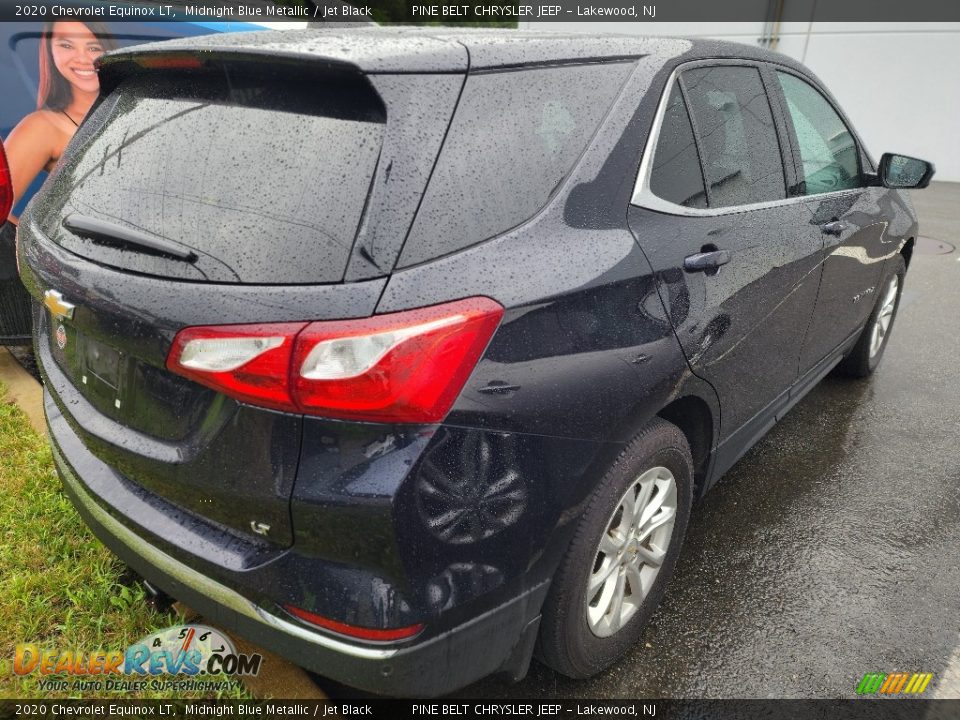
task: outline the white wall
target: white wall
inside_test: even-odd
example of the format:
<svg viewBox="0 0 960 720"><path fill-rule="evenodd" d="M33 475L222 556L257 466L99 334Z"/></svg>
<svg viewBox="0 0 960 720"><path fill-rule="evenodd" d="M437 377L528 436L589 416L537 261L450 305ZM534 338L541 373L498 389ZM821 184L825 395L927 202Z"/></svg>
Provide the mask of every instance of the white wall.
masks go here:
<svg viewBox="0 0 960 720"><path fill-rule="evenodd" d="M863 23L784 23L780 29L777 50L802 62L821 78L841 104L875 159L888 150L932 160L937 166L937 180L960 181L960 23ZM598 23L522 22L519 27L546 30L710 37L755 45L763 32L763 23Z"/></svg>

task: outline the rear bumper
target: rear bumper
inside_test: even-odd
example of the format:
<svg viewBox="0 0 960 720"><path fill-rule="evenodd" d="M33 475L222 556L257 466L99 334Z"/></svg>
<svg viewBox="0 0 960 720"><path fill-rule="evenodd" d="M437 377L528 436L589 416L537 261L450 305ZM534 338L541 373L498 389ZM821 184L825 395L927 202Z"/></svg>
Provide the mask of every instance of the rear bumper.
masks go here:
<svg viewBox="0 0 960 720"><path fill-rule="evenodd" d="M345 684L379 694L419 697L448 693L499 670L521 678L529 663L539 622L539 609L548 588L544 582L460 625L428 639L397 644L351 643L293 622L258 604L243 594L156 546L111 514L106 505L81 479L90 468L84 468L85 460L95 466L98 461L86 452L48 393L45 400L55 463L66 493L94 534L117 556L154 585L200 612L207 620L240 635L311 670Z"/></svg>

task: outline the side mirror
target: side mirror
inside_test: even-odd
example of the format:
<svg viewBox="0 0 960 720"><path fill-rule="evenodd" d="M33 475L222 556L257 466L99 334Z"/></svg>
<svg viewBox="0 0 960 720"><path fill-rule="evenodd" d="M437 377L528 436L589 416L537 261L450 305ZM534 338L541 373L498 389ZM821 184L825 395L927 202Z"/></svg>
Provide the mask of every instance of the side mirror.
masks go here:
<svg viewBox="0 0 960 720"><path fill-rule="evenodd" d="M932 163L919 159L892 153L885 153L880 160L878 175L883 187L898 189L915 188L926 188L935 172L935 168Z"/></svg>

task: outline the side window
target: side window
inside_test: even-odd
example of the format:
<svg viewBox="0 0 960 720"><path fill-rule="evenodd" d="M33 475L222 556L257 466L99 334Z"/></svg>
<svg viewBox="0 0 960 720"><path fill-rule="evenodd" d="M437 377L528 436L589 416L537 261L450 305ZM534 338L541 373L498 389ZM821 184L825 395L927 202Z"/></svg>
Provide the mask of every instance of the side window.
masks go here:
<svg viewBox="0 0 960 720"><path fill-rule="evenodd" d="M777 72L786 99L801 157L805 190L804 194L810 195L858 187L862 184L860 175L857 146L852 134L828 101L814 87L794 75Z"/></svg>
<svg viewBox="0 0 960 720"><path fill-rule="evenodd" d="M650 182L650 190L660 198L687 207L704 208L708 205L696 146L690 121L678 82L674 82L658 137L654 156Z"/></svg>
<svg viewBox="0 0 960 720"><path fill-rule="evenodd" d="M697 67L685 72L681 76L690 106L690 112L699 141L710 207L725 207L777 200L785 198L785 181L778 139L768 99L758 70L754 67L732 66Z"/></svg>
<svg viewBox="0 0 960 720"><path fill-rule="evenodd" d="M398 264L401 268L448 254L503 233L534 216L549 200L582 155L632 69L633 63L615 62L469 74L436 165Z"/></svg>

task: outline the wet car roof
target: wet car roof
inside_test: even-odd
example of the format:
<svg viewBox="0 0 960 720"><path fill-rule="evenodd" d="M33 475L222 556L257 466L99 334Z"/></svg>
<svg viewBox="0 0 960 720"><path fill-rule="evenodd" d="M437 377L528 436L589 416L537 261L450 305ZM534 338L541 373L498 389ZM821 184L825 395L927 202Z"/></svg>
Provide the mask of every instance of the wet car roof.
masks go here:
<svg viewBox="0 0 960 720"><path fill-rule="evenodd" d="M421 27L374 27L324 29L310 28L188 38L139 46L136 53L161 53L179 50L270 55L304 59L313 58L339 64L346 64L368 73L413 72L460 72L498 68L598 61L632 60L651 55L667 58L683 55L685 59L739 57L773 61L803 69L786 56L746 45L718 41L608 34L564 33L502 29L480 29ZM112 58L128 56L129 50L110 53Z"/></svg>

